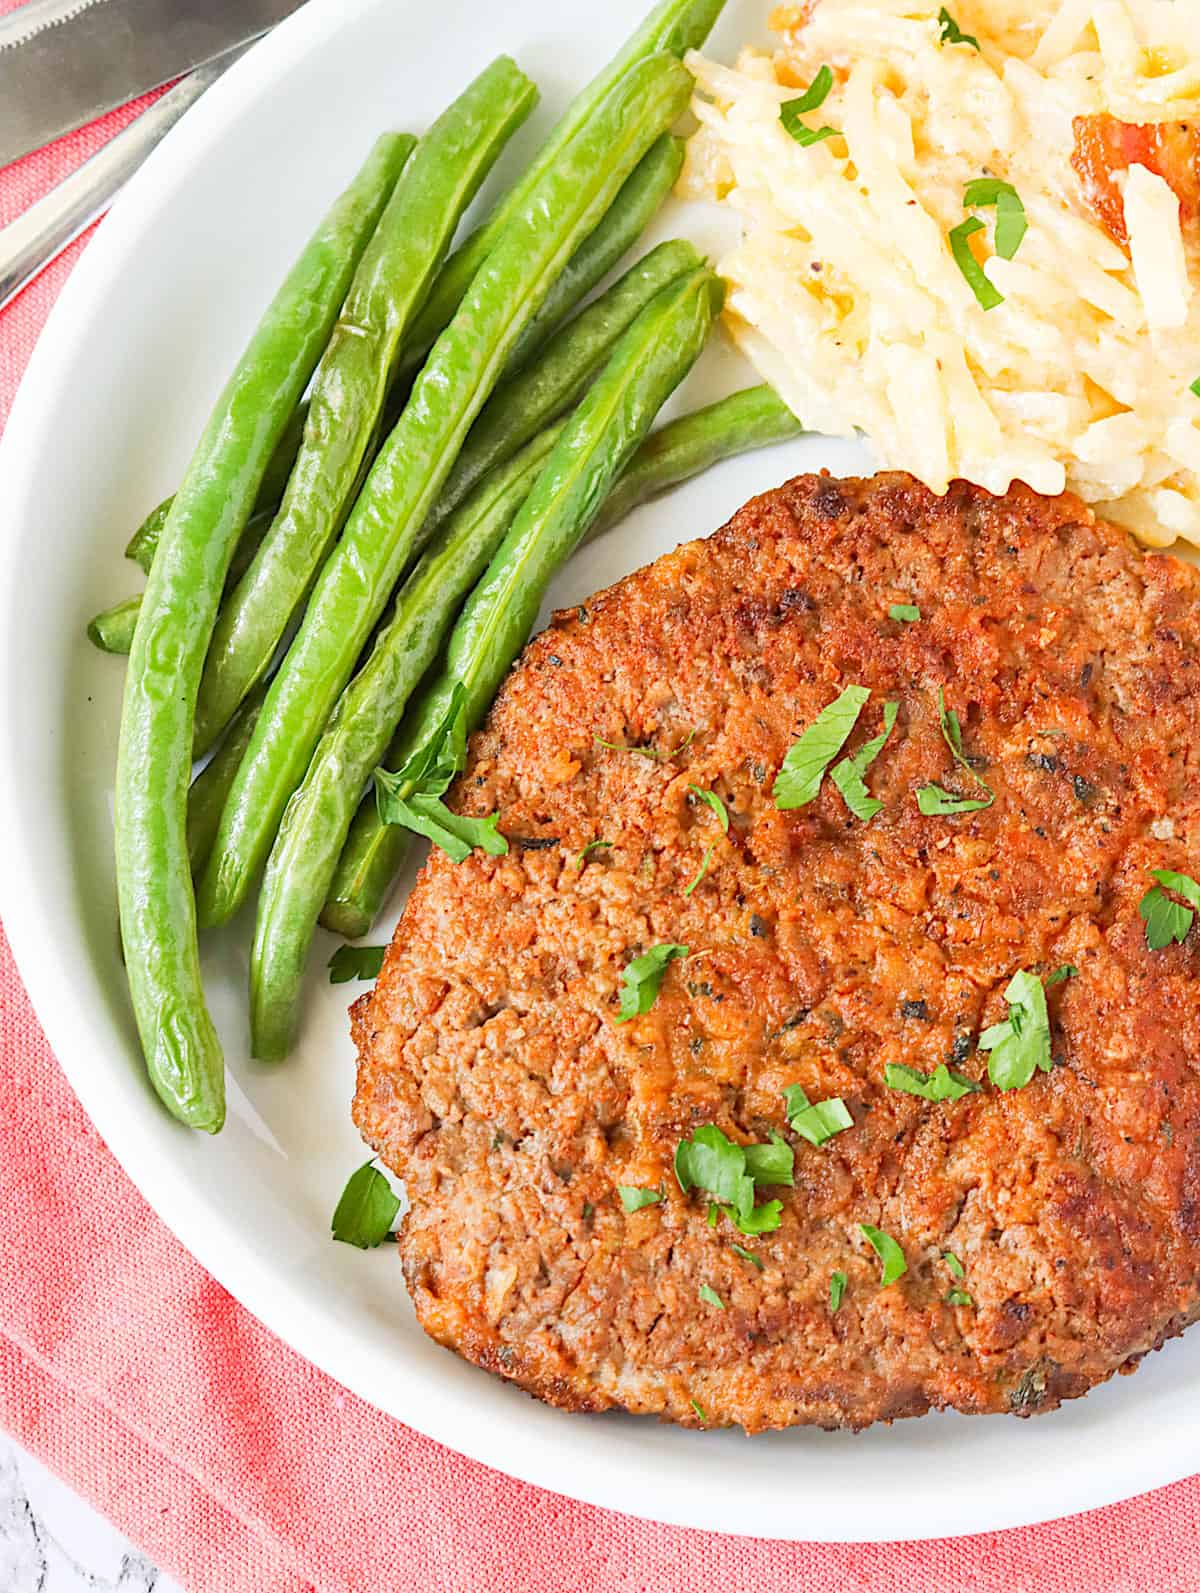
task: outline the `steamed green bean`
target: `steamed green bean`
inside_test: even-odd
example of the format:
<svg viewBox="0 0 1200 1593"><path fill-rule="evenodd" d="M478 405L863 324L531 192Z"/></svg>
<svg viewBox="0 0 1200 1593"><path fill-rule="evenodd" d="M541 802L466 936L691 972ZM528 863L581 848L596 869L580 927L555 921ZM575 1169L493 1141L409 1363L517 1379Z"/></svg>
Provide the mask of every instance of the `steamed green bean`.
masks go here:
<svg viewBox="0 0 1200 1593"><path fill-rule="evenodd" d="M503 372L517 342L582 239L593 231L638 160L688 105L692 79L674 56L656 56L630 69L531 190L473 281L469 292L414 385L408 406L382 451L320 577L294 641L270 689L249 750L231 791L198 896L201 923L225 923L246 898L273 842L287 801L299 785L321 732L390 596L420 547L420 532L463 446L467 433Z"/></svg>
<svg viewBox="0 0 1200 1593"><path fill-rule="evenodd" d="M280 510L251 564L220 612L202 678L196 708L195 755L200 756L212 745L248 691L263 674L296 616L350 509L368 452L376 436L400 348L444 257L460 219L500 152L536 102L536 88L511 60L503 56L489 66L434 123L409 160L358 269L314 381L305 433Z"/></svg>
<svg viewBox="0 0 1200 1593"><path fill-rule="evenodd" d="M135 1016L151 1081L167 1108L188 1126L216 1133L224 1121L224 1076L222 1050L206 1006L199 969L195 910L186 834L186 814L196 693L227 570L273 455L320 357L355 270L408 154L404 141L390 135L379 140L365 166L319 227L266 312L213 411L165 523L152 564L126 677L115 791L116 856L122 941Z"/></svg>

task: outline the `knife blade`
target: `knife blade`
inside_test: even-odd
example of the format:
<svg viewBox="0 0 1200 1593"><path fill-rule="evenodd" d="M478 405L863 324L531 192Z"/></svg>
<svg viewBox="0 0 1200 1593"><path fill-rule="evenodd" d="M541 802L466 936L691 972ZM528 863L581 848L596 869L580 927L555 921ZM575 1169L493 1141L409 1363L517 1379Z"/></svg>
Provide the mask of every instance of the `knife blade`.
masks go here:
<svg viewBox="0 0 1200 1593"><path fill-rule="evenodd" d="M303 0L32 0L0 19L0 167L140 95L260 35L297 9Z"/></svg>

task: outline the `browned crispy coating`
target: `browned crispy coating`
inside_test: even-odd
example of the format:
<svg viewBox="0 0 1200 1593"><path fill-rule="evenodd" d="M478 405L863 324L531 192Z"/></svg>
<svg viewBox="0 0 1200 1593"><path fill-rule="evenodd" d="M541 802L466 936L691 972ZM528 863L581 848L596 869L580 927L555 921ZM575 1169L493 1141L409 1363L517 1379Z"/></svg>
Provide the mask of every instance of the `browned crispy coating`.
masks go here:
<svg viewBox="0 0 1200 1593"><path fill-rule="evenodd" d="M1144 554L1069 496L1049 501L1021 488L1000 500L959 482L941 499L902 474L867 481L803 477L751 502L718 534L683 547L554 620L506 682L454 794L461 811L499 814L511 853L454 865L436 853L417 881L375 991L356 1006L357 1126L406 1184L413 1204L399 1235L405 1274L422 1326L438 1340L553 1404L592 1411L617 1406L691 1424L741 1423L750 1431L796 1423L854 1426L949 1406L965 1412L1043 1411L1132 1365L1196 1317L1200 1268L1199 930L1183 945L1150 952L1137 911L1152 867L1195 872L1200 704L1198 575L1174 558ZM1016 970L1079 969L1049 991L1054 1067L1022 1090L934 1105L884 1086L885 1064L954 1068L987 1081L975 1036L1007 1013L1002 992ZM746 1240L675 1183L671 1160L680 1137L711 1121L742 1143L781 1131L795 1148L795 1175L777 1232ZM853 818L829 779L811 807L782 813L772 803L774 776L800 731L852 681L872 689L849 749L878 734L886 700L900 703L898 727L867 778L885 808L869 825ZM959 817L922 817L914 793L928 780L968 793L938 726L937 686L961 718L966 751L998 797L992 809ZM670 966L653 1010L622 1027L615 1022L622 969L659 942L684 942L693 956ZM844 1097L855 1126L816 1149L786 1129L782 1090L798 1082L813 1100ZM886 1290L859 1224L876 1224L904 1247L908 1274ZM663 1202L627 1216L616 1185L662 1186ZM717 791L731 815L728 837L689 785ZM893 603L919 604L919 624L889 619ZM839 1311L829 1309L833 1272L849 1280ZM711 844L712 867L690 897L683 895ZM599 746L650 746L655 758Z"/></svg>

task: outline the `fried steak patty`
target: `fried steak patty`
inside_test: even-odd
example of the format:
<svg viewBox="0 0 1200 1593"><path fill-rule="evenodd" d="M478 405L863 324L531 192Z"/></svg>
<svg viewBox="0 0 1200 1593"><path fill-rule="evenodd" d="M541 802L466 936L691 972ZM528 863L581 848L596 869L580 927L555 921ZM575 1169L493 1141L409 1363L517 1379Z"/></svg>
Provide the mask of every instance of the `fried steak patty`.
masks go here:
<svg viewBox="0 0 1200 1593"><path fill-rule="evenodd" d="M1070 496L1050 501L1021 488L1000 499L959 482L940 500L906 475L864 481L805 476L751 502L716 536L684 546L553 622L508 678L453 796L461 812L499 815L511 852L454 865L435 852L409 900L376 989L355 1006L358 1128L410 1192L399 1248L419 1320L433 1338L554 1405L594 1411L616 1406L689 1424L855 1426L950 1406L967 1413L1043 1411L1132 1365L1196 1318L1200 1270L1200 937L1151 952L1137 910L1152 868L1188 870L1200 792L1200 611L1197 572L1169 557L1144 555ZM879 734L884 702L900 703L896 730L866 778L884 807L869 824L853 818L829 778L810 807L777 811L771 788L789 746L849 682L872 690L847 750ZM795 1147L795 1187L767 1190L783 1204L778 1231L745 1239L672 1175L677 1142L710 1122L742 1144L781 1134ZM1048 989L1054 1067L1011 1093L990 1088L978 1032L1005 1017L1004 987L1021 968L1045 975L1065 964L1078 973ZM985 812L922 817L914 793L927 782L978 795L941 735L937 687L961 719L966 753L998 798ZM639 954L664 941L687 945L646 1015L617 1024L621 972ZM795 1083L814 1101L842 1096L854 1125L817 1149L787 1129L782 1096ZM888 1062L930 1071L945 1061L985 1089L938 1105L884 1086ZM887 1288L859 1225L874 1224L901 1244L909 1270ZM662 1187L662 1202L627 1215L616 1186ZM691 786L718 792L731 819L727 836ZM900 603L920 605L919 623L888 618ZM839 1310L830 1311L833 1273L848 1280Z"/></svg>

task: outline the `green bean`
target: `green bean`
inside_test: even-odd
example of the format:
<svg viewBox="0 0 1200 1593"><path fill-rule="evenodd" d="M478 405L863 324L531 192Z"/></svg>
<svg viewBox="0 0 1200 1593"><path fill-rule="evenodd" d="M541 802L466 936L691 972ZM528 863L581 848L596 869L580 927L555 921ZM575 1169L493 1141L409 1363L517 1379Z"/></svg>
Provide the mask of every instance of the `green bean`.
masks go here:
<svg viewBox="0 0 1200 1593"><path fill-rule="evenodd" d="M634 508L725 458L789 439L802 429L770 388L756 386L671 422L647 438L609 495L589 536L599 535ZM370 932L402 867L411 839L407 830L382 824L373 797L365 798L351 826L321 914L322 926L351 940ZM407 757L404 727L385 760L390 769L400 768Z"/></svg>
<svg viewBox="0 0 1200 1593"><path fill-rule="evenodd" d="M252 1053L262 1060L280 1060L288 1053L293 1037L305 965L321 907L362 791L387 748L410 695L432 664L465 596L479 579L537 478L562 428L552 426L527 445L514 459L488 477L453 514L402 587L391 618L375 642L368 661L347 687L310 763L305 779L288 805L267 865L258 907L250 980Z"/></svg>
<svg viewBox="0 0 1200 1593"><path fill-rule="evenodd" d="M128 654L132 644L133 632L142 601L141 595L136 595L95 616L88 626L88 636L99 649L114 654ZM235 550L223 591L228 594L250 563L274 517L272 510L254 514L248 522Z"/></svg>
<svg viewBox="0 0 1200 1593"><path fill-rule="evenodd" d="M403 142L390 135L378 141L367 163L321 225L272 302L213 410L162 531L148 580L126 679L115 792L116 859L122 936L133 1007L152 1084L171 1112L191 1127L216 1133L224 1121L223 1057L202 989L186 831L186 810L196 692L229 562L250 513L267 466L322 353L355 269L395 183L405 150Z"/></svg>
<svg viewBox="0 0 1200 1593"><path fill-rule="evenodd" d="M215 838L224 801L249 742L265 695L265 685L260 685L245 700L232 721L218 748L203 770L193 779L188 798L186 834L191 873L195 879L203 869Z"/></svg>
<svg viewBox="0 0 1200 1593"><path fill-rule="evenodd" d="M506 143L536 103L537 91L511 59L502 56L484 71L435 122L408 163L362 261L314 381L304 438L278 515L250 567L220 611L197 699L195 756L202 756L272 660L342 527L382 417L399 350L441 264L463 213Z"/></svg>
<svg viewBox="0 0 1200 1593"><path fill-rule="evenodd" d="M478 270L544 175L556 165L563 152L630 68L650 57L665 52L680 57L704 43L723 8L726 0L662 0L599 75L576 97L520 181L506 194L486 221L447 261L414 328L406 351L405 366L418 367L453 316Z"/></svg>
<svg viewBox="0 0 1200 1593"><path fill-rule="evenodd" d="M602 222L582 244L555 283L542 308L519 340L506 374L509 378L525 367L576 308L632 248L653 219L672 190L683 165L685 141L666 134L653 145L625 183Z"/></svg>
<svg viewBox="0 0 1200 1593"><path fill-rule="evenodd" d="M519 342L510 363L510 375L523 366L587 295L634 245L672 190L684 158L684 141L665 134L648 152L626 182L603 221L582 244L554 286L543 307ZM264 480L256 510L277 510L286 488L303 436L309 406L302 404L297 411ZM153 510L128 544L126 556L141 564L147 573L161 528L173 500L169 497ZM396 403L394 390L387 402L391 422L384 420L383 433L390 432L404 406ZM406 400L408 387L402 384L399 397Z"/></svg>
<svg viewBox="0 0 1200 1593"><path fill-rule="evenodd" d="M139 593L97 614L87 626L88 639L100 650L115 655L126 655L130 652L142 599Z"/></svg>
<svg viewBox="0 0 1200 1593"><path fill-rule="evenodd" d="M640 505L726 459L798 437L804 428L770 386L762 385L740 391L668 424L646 440L606 501L594 528L594 536L611 528Z"/></svg>
<svg viewBox="0 0 1200 1593"><path fill-rule="evenodd" d="M571 407L608 356L613 345L646 306L667 284L703 265L702 258L692 244L679 240L663 243L636 263L605 293L558 332L529 366L498 386L475 423L432 513L431 523L436 526L488 474L539 431Z"/></svg>
<svg viewBox="0 0 1200 1593"><path fill-rule="evenodd" d="M255 517L267 511L272 517L282 498L301 443L308 412L308 403L301 403L294 412L264 475L255 504ZM136 531L125 549L125 556L137 564L148 574L161 533L174 501L173 495L164 500L149 514ZM416 139L407 139L411 146L415 147Z"/></svg>
<svg viewBox="0 0 1200 1593"><path fill-rule="evenodd" d="M408 407L382 450L349 518L343 536L322 571L296 636L270 690L256 732L230 794L198 898L202 923L225 923L245 899L271 848L285 805L300 782L326 722L392 592L420 548L422 528L481 408L495 386L518 340L582 238L594 230L622 183L656 138L679 116L690 98L691 77L673 56L657 56L635 67L624 77L537 184L474 280L469 292L414 385Z"/></svg>

